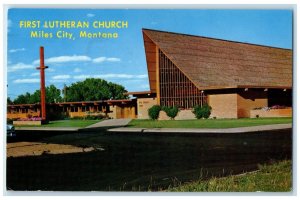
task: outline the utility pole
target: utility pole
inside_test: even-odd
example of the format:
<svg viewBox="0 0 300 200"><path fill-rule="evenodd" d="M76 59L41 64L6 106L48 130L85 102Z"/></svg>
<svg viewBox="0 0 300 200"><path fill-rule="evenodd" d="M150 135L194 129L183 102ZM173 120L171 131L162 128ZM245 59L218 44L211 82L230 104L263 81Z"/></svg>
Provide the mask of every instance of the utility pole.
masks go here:
<svg viewBox="0 0 300 200"><path fill-rule="evenodd" d="M41 70L40 71L40 90L41 94L40 98L41 108L41 117L43 121L46 120L46 105L45 98L46 100L45 87L45 69L48 68L48 67L44 65L44 47L41 46L40 49L40 66L35 69Z"/></svg>

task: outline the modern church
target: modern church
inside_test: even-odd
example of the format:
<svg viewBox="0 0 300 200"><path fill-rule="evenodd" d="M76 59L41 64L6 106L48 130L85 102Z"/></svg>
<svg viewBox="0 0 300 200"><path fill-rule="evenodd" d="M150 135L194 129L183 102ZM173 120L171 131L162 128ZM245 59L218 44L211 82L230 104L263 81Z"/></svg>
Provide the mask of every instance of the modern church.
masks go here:
<svg viewBox="0 0 300 200"><path fill-rule="evenodd" d="M292 50L232 41L162 31L142 29L146 57L149 81L150 91L138 92L129 92L135 99L113 102L102 102L103 112L115 118L135 118L144 119L148 118L148 110L152 105L171 106L176 106L180 108L178 115L175 119L193 119L195 115L191 112L194 106L207 104L212 107L211 118L284 117L292 117L292 78L293 54ZM78 109L61 109L67 111L86 112L87 108L81 109L88 103L82 102L70 103L59 105L50 105L58 108L77 104ZM18 112L18 105L8 105L8 112ZM97 109L89 107L88 112L90 112ZM276 109L262 109L276 106ZM89 106L94 106L93 102L88 102ZM159 119L164 119L167 117L162 115Z"/></svg>

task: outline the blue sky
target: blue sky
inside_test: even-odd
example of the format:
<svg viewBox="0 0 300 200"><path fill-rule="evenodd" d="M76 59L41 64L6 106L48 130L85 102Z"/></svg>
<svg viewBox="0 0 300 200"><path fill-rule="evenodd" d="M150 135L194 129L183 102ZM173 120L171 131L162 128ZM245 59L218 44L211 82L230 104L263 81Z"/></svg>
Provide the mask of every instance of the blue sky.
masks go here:
<svg viewBox="0 0 300 200"><path fill-rule="evenodd" d="M39 65L37 61L39 57L39 46L45 46L45 62L49 67L46 71L46 85L53 84L61 90L64 84L69 85L89 77L102 78L123 85L129 91L142 91L149 90L149 86L142 33L142 28L146 28L229 40L292 49L292 11L288 10L173 10L169 9L163 10L133 10L127 9L111 10L89 9L10 9L8 13L8 29L7 66L8 96L12 99L26 92L32 93L39 88L39 73L35 68ZM33 29L19 28L19 20L35 20L46 21L59 20L82 21L106 21L117 20L128 21L128 29L98 29L91 27L85 30L91 32L117 32L119 36L115 39L103 39L99 38L89 39L76 37L81 29L60 29L64 31L72 32L75 36L75 40L53 38L49 39L37 38L30 38L30 33ZM42 28L36 30L56 33L59 29L46 30Z"/></svg>

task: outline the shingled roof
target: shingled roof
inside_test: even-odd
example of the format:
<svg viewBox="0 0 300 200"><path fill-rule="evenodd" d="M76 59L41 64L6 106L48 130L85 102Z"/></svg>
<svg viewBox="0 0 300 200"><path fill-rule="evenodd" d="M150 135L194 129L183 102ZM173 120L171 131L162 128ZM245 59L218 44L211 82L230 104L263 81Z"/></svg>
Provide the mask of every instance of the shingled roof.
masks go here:
<svg viewBox="0 0 300 200"><path fill-rule="evenodd" d="M156 48L159 48L197 87L202 90L207 89L240 88L292 88L292 50L251 44L210 38L197 36L143 29L143 33L150 84L150 88L152 92L156 91L155 87L156 77Z"/></svg>

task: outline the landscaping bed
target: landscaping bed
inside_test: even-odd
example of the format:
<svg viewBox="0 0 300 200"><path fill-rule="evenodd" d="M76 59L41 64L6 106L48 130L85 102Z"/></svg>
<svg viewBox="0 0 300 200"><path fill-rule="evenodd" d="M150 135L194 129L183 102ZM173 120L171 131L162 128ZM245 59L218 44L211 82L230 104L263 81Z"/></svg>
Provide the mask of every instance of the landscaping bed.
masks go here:
<svg viewBox="0 0 300 200"><path fill-rule="evenodd" d="M269 108L263 109L264 108L260 109L255 109L250 111L250 116L251 118L266 117L292 117L292 108L281 108L273 109Z"/></svg>
<svg viewBox="0 0 300 200"><path fill-rule="evenodd" d="M40 126L42 125L42 121L13 121L13 125L16 126Z"/></svg>

